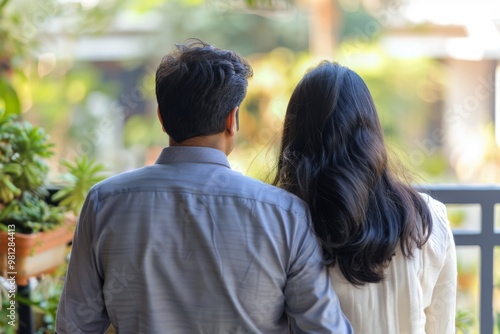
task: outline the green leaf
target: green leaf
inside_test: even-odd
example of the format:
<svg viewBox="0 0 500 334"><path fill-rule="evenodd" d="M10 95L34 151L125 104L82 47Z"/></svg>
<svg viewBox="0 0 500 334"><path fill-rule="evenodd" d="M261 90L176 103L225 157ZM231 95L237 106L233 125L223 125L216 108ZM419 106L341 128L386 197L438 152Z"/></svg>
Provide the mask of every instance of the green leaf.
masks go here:
<svg viewBox="0 0 500 334"><path fill-rule="evenodd" d="M457 334L461 333L464 334L469 333L469 329L474 325L475 321L473 314L470 311L466 310L457 310L455 318L455 325L457 333Z"/></svg>
<svg viewBox="0 0 500 334"><path fill-rule="evenodd" d="M5 112L8 116L10 114L19 115L21 112L21 104L18 96L16 92L9 82L4 77L0 75L0 101L3 100L4 104Z"/></svg>
<svg viewBox="0 0 500 334"><path fill-rule="evenodd" d="M66 177L70 182L51 197L52 201L59 202L59 206L63 206L77 215L78 215L89 190L95 184L104 179L102 172L104 171L104 166L102 163L98 163L94 160L90 159L85 155L84 155L72 161L62 160L61 163L68 171Z"/></svg>

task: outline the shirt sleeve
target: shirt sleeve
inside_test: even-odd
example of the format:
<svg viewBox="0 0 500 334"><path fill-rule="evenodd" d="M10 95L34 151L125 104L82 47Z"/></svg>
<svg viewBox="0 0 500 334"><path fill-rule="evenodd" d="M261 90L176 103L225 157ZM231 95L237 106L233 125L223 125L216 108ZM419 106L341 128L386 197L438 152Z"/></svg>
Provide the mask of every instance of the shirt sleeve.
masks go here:
<svg viewBox="0 0 500 334"><path fill-rule="evenodd" d="M286 302L286 310L293 333L311 333L348 334L353 333L351 326L341 309L339 301L332 287L327 268L323 264L321 252L318 241L311 230L309 228L302 238L298 237L299 241L296 256L292 261L288 275L287 282L284 291Z"/></svg>
<svg viewBox="0 0 500 334"><path fill-rule="evenodd" d="M63 334L104 333L109 326L110 322L106 311L103 294L103 280L97 269L93 245L93 233L95 226L95 198L96 192L92 190L88 195L83 206L75 231L69 263L65 281L59 303L56 320L56 333Z"/></svg>
<svg viewBox="0 0 500 334"><path fill-rule="evenodd" d="M438 209L434 204L434 209L437 213L433 225L433 229L443 228L446 230L445 234L445 250L443 255L444 260L433 289L431 303L425 310L426 316L426 334L450 334L455 333L455 315L457 282L457 271L456 250L454 240L447 216L445 206L437 201ZM438 224L442 224L440 227Z"/></svg>

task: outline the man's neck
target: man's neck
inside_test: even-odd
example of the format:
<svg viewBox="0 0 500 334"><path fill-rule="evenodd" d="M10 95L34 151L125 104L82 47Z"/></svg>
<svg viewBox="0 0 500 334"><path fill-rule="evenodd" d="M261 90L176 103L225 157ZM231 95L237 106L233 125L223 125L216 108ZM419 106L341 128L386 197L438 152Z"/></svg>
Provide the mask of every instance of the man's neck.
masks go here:
<svg viewBox="0 0 500 334"><path fill-rule="evenodd" d="M223 152L227 155L230 153L230 149L229 152L224 139L221 135L217 134L215 135L203 136L199 136L187 139L180 143L177 142L170 137L169 142L170 146L187 147L191 147L191 146L212 148L217 149Z"/></svg>

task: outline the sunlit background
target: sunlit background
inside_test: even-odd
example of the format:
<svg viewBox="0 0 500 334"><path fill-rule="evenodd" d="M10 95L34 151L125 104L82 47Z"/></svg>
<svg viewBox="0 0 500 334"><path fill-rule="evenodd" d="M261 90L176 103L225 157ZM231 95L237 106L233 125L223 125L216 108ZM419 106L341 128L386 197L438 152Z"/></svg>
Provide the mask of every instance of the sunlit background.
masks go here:
<svg viewBox="0 0 500 334"><path fill-rule="evenodd" d="M292 89L307 69L323 59L335 60L359 73L366 81L374 97L394 160L408 168L415 183L495 184L500 181L500 1L496 0L241 0L42 0L0 0L0 79L14 86L21 101L22 117L45 128L56 145L56 154L51 161L51 180L55 183L60 172L59 160L86 154L106 163L109 175L152 163L168 141L157 120L154 93L154 73L160 60L174 45L194 36L216 46L237 51L249 60L254 70L246 99L241 107L238 145L229 158L233 168L253 177L268 180L272 175L283 117ZM478 273L479 249L459 247L459 286L458 309L473 321L466 321L467 333L478 333ZM450 219L454 228L480 229L478 207L449 206ZM500 296L495 297L494 312L500 312ZM500 272L495 272L495 284L500 284ZM495 215L499 227L500 208Z"/></svg>

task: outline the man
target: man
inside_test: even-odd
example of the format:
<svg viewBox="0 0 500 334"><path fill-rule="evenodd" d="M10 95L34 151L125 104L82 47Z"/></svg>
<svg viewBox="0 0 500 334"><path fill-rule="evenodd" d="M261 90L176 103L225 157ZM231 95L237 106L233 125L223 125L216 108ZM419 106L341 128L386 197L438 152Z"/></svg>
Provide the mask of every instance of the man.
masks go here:
<svg viewBox="0 0 500 334"><path fill-rule="evenodd" d="M250 65L234 52L219 49L196 40L179 46L162 60L156 75L156 90L159 118L170 139L170 147L165 148L154 165L112 177L93 187L86 199L76 230L65 284L60 301L56 324L58 333L103 333L110 324L120 333L286 333L289 327L296 333L351 333L351 328L340 309L326 270L322 265L319 245L310 228L309 213L301 200L279 189L244 176L231 170L227 158L234 146L238 124L238 107L246 95L247 79L253 74Z"/></svg>

